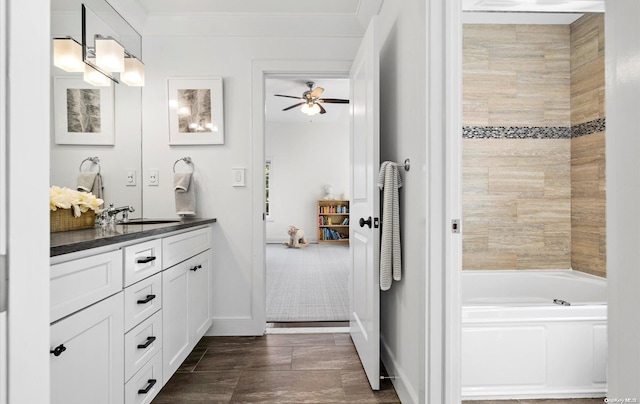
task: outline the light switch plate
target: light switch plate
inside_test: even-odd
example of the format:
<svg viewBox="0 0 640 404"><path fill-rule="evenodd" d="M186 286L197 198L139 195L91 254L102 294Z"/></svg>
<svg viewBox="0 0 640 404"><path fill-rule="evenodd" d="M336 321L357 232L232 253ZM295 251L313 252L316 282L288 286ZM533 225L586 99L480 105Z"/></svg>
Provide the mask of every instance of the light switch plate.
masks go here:
<svg viewBox="0 0 640 404"><path fill-rule="evenodd" d="M232 186L235 187L244 187L245 185L245 173L246 169L244 168L232 168Z"/></svg>

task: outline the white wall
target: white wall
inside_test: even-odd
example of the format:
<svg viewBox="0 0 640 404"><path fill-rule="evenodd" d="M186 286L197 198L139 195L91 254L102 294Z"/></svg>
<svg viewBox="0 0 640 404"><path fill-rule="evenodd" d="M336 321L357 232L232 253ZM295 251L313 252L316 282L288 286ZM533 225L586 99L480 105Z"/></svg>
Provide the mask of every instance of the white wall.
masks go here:
<svg viewBox="0 0 640 404"><path fill-rule="evenodd" d="M253 238L253 218L258 212L252 212L252 190L263 185L253 183L252 171L264 168L252 166L252 87L264 85L252 80L252 66L256 61L273 60L352 60L360 41L360 37L312 37L226 36L155 36L145 34L143 44L146 68L146 84L143 94L143 170L154 168L159 170L160 185L156 187L143 185L143 204L146 217L175 217L174 196L172 189L173 164L179 157L190 156L195 165L197 215L201 217L215 217L219 221L214 225L213 324L208 334L226 335L262 333L264 324L258 330L252 319L257 315L252 307L253 299L264 294L253 290L254 279L262 276L263 267L254 269L251 242ZM224 80L225 144L214 146L168 146L167 77L219 76ZM232 170L235 166L247 168L247 187L232 187ZM172 25L167 17L166 24Z"/></svg>
<svg viewBox="0 0 640 404"><path fill-rule="evenodd" d="M9 404L30 403L49 404L49 230L48 226L49 216L47 205L49 190L49 69L50 43L49 0L24 1L20 0L7 0L8 60L8 120L1 125L7 125L7 144L6 155L0 156L7 166L8 249L7 253L8 275L8 400Z"/></svg>
<svg viewBox="0 0 640 404"><path fill-rule="evenodd" d="M416 403L424 400L424 312L426 264L425 259L427 220L426 196L427 180L425 171L426 161L427 124L426 81L426 2L418 0L386 0L380 13L381 52L380 56L381 138L380 159L402 162L407 158L411 158L411 168L409 172L402 171L403 183L400 194L402 254L402 280L394 283L389 291L381 292L381 343L383 360L388 372L397 376L394 384L402 403Z"/></svg>
<svg viewBox="0 0 640 404"><path fill-rule="evenodd" d="M349 120L339 123L312 122L295 123L271 122L266 124L265 145L265 154L272 162L270 202L271 218L266 225L266 241L275 243L288 241L287 227L293 225L304 230L308 239L313 242L317 240L317 201L325 195L324 186L329 184L333 186L333 193L336 198L348 198L349 176ZM300 113L294 110L290 113Z"/></svg>

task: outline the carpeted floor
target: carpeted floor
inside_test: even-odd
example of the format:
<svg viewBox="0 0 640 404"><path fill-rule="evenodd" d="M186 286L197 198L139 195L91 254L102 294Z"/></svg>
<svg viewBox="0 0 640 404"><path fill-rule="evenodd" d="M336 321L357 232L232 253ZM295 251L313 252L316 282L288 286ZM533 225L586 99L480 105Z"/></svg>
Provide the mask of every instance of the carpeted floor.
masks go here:
<svg viewBox="0 0 640 404"><path fill-rule="evenodd" d="M323 244L311 244L303 249L288 248L280 244L267 244L266 249L267 317L267 322L312 321L348 321L348 291L349 249L348 245Z"/></svg>

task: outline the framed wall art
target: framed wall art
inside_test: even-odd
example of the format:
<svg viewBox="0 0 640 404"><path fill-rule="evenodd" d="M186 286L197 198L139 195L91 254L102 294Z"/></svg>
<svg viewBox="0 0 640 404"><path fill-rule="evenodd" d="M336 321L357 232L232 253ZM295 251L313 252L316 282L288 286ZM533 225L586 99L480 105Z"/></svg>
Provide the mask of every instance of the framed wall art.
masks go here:
<svg viewBox="0 0 640 404"><path fill-rule="evenodd" d="M54 77L53 85L55 140L55 144L86 145L114 145L114 93L113 86L103 87L97 87L87 83L81 78L64 76Z"/></svg>
<svg viewBox="0 0 640 404"><path fill-rule="evenodd" d="M223 88L222 77L202 77L200 78L171 78L167 79L170 145L217 145L224 144L224 133Z"/></svg>

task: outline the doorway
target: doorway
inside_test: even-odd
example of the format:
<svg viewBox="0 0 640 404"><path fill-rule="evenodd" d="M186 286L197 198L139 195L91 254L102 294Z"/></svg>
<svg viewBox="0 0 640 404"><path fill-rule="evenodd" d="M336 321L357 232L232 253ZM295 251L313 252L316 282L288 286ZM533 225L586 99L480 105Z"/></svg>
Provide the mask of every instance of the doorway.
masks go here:
<svg viewBox="0 0 640 404"><path fill-rule="evenodd" d="M305 74L273 74L265 76L265 147L264 151L265 177L265 228L266 318L269 328L290 327L303 323L307 325L346 325L348 321L349 232L348 228L349 148L349 106L343 103L349 96L349 79ZM301 108L308 108L303 99L306 90L319 96L322 113L309 114Z"/></svg>

